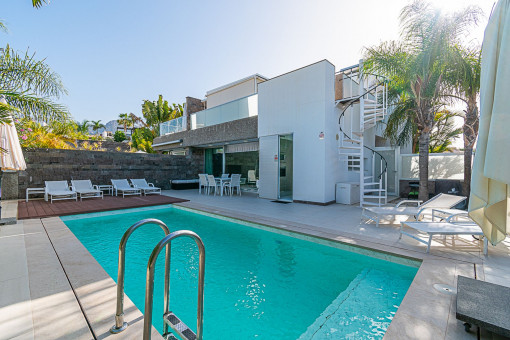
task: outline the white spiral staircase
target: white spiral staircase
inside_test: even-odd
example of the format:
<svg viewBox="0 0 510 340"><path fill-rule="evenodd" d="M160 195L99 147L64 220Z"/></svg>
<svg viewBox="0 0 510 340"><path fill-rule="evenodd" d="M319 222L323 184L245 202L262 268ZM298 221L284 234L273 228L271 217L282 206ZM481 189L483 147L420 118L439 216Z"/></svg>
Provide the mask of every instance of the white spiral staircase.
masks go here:
<svg viewBox="0 0 510 340"><path fill-rule="evenodd" d="M383 156L371 147L365 144L364 138L368 130L376 128L377 123L385 119L387 112L387 82L383 77L371 74L363 75L362 70L362 60L359 64L343 69L336 73L335 82L335 89L336 105L342 110L339 119L339 135L338 142L340 161L347 164L349 171L359 172L360 194L360 206L374 205L379 206L386 204L387 200L387 163ZM376 162L380 162L379 167L376 171Z"/></svg>

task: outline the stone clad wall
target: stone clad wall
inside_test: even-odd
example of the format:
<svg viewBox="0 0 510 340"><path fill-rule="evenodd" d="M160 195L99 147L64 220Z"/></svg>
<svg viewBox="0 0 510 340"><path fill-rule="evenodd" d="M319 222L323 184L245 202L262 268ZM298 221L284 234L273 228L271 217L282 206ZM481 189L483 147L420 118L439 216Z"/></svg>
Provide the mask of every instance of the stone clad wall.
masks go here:
<svg viewBox="0 0 510 340"><path fill-rule="evenodd" d="M203 152L195 150L193 154L184 156L156 154L93 151L46 149L35 149L31 150L23 150L27 165L26 171L18 172L18 198L25 198L26 187L44 187L44 181L51 180L91 179L93 184L111 184L110 179L133 178L145 178L156 186L166 189L170 189L170 180L177 179L193 179L198 178L198 173L203 172L204 166Z"/></svg>

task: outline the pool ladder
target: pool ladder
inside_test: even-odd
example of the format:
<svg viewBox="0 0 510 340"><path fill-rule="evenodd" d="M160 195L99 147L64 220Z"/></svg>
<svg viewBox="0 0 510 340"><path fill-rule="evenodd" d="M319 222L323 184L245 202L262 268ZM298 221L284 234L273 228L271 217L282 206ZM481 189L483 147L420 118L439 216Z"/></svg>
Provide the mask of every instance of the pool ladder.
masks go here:
<svg viewBox="0 0 510 340"><path fill-rule="evenodd" d="M161 227L165 233L165 237L157 243L150 256L147 267L145 301L143 340L151 340L154 284L155 263L161 251L166 247L165 264L164 314L163 315L164 326L163 337L167 340L177 339L169 330L170 327L173 332L183 339L188 340L202 340L203 336L203 307L204 285L205 263L205 250L204 245L200 237L195 233L191 231L185 230L176 231L172 233L164 222L156 219L144 219L132 225L124 234L119 245L117 299L115 321L115 325L110 329L110 333L117 334L125 330L129 326L124 320L124 287L125 265L125 254L126 244L129 238L134 231L143 225L150 224L157 225ZM198 300L197 307L197 332L195 333L172 312L170 310L170 297L169 290L170 286L171 242L175 239L180 237L189 237L193 239L197 245L199 252Z"/></svg>

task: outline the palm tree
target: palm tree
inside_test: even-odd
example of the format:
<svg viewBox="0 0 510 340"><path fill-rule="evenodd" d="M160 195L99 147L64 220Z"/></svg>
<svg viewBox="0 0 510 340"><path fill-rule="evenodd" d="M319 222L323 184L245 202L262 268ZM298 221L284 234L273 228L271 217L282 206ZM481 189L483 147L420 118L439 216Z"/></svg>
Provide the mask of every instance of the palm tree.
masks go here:
<svg viewBox="0 0 510 340"><path fill-rule="evenodd" d="M470 48L464 48L461 46L454 46L453 51L454 55L448 75L448 80L451 86L452 98L462 101L465 105L463 130L464 140L464 171L463 194L469 198L470 189L473 149L478 134L479 122L479 114L478 101L480 89L481 59L481 49L478 45Z"/></svg>
<svg viewBox="0 0 510 340"><path fill-rule="evenodd" d="M51 70L44 60L37 60L34 53L25 52L24 54L19 54L8 45L4 48L0 49L0 95L6 99L7 104L0 103L0 123L6 122L11 112L14 112L17 116L43 122L47 122L51 120L69 120L69 113L66 107L55 103L51 100L56 99L67 93L62 83L59 75ZM5 30L5 25L0 21L0 30Z"/></svg>
<svg viewBox="0 0 510 340"><path fill-rule="evenodd" d="M121 113L123 114L119 114L119 118L117 121L117 123L123 125L124 131L124 133L126 133L128 127L132 127L133 125L133 121L132 117L129 114L125 113Z"/></svg>
<svg viewBox="0 0 510 340"><path fill-rule="evenodd" d="M88 134L88 129L90 125L89 121L85 119L82 123L76 122L77 127L77 131L81 133Z"/></svg>
<svg viewBox="0 0 510 340"><path fill-rule="evenodd" d="M98 121L91 121L91 125L90 125L96 134L98 134L98 130L102 128L106 128L106 126L100 122L102 121L100 120L96 120Z"/></svg>
<svg viewBox="0 0 510 340"><path fill-rule="evenodd" d="M460 114L447 110L443 110L443 111L435 113L435 125L430 135L429 153L441 153L451 151L450 147L453 143L462 133L462 129L455 126L454 117L458 117Z"/></svg>
<svg viewBox="0 0 510 340"><path fill-rule="evenodd" d="M364 66L365 72L382 74L390 79L390 89L389 94L393 109L389 119L391 125L385 134L392 134L400 143L409 142L413 135L413 131L418 130L419 159L419 199L428 200L428 163L430 136L435 124L434 117L436 112L440 112L448 102L445 98L447 88L443 75L451 58L451 47L459 43L459 38L471 24L476 23L481 10L477 7L470 7L450 15L444 15L429 4L420 0L416 0L404 7L400 14L401 34L401 40L386 42L378 46L367 48Z"/></svg>
<svg viewBox="0 0 510 340"><path fill-rule="evenodd" d="M147 126L153 131L154 135L159 135L159 124L166 121L177 118L183 115L183 106L175 104L169 105L168 101L164 100L163 99L162 95L159 95L158 100L154 101L144 100L142 107L142 114L145 119Z"/></svg>

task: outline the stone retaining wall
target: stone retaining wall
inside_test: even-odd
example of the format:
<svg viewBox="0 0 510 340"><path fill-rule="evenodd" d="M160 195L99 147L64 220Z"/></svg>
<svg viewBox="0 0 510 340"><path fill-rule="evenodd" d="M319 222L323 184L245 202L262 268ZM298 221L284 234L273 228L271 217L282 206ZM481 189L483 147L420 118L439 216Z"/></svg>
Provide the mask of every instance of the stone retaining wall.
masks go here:
<svg viewBox="0 0 510 340"><path fill-rule="evenodd" d="M108 151L125 152L129 152L131 148L127 142L116 142L112 140L95 141L93 140L76 140L77 145L80 149L81 146L82 148L85 143L89 145L89 147L93 145L97 144L100 149L105 149L100 151Z"/></svg>
<svg viewBox="0 0 510 340"><path fill-rule="evenodd" d="M18 193L14 192L16 188L5 188L2 192L3 199L14 198L25 198L26 187L44 187L44 181L51 180L91 179L93 184L110 184L110 179L131 178L145 178L156 186L166 189L170 189L170 180L177 179L193 179L198 178L198 173L203 172L204 166L203 152L199 150L185 156L156 154L70 150L46 149L33 149L31 150L23 150L27 165L26 171L18 172Z"/></svg>

